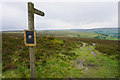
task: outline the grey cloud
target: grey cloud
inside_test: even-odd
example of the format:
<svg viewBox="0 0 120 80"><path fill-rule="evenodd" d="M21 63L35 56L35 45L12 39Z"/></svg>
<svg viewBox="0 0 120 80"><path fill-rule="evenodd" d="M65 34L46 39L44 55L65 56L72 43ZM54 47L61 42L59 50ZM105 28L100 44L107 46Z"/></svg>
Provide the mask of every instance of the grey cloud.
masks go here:
<svg viewBox="0 0 120 80"><path fill-rule="evenodd" d="M64 28L81 28L86 27L90 28L99 27L116 27L117 23L117 3L113 2L77 2L79 3L75 2L43 2L39 3L34 3L35 8L39 9L45 12L45 17L42 17L35 15L35 25L36 29L53 28L59 27ZM3 19L2 17L3 30L21 29L27 29L27 9L27 4L26 2L22 2L18 3L19 2L14 3L10 2L8 3L3 3L3 7L5 10L3 9Z"/></svg>
<svg viewBox="0 0 120 80"><path fill-rule="evenodd" d="M77 3L50 3L43 5L45 4L41 4L43 3L40 4L45 6L41 7L48 14L45 15L49 17L47 18L53 18L57 19L64 20L72 22L85 22L89 21L87 22L100 21L104 21L109 20L117 14L117 6L116 4L118 3L108 3L110 2L102 3L94 3L96 2L92 3L91 2L89 3L84 3L81 2Z"/></svg>

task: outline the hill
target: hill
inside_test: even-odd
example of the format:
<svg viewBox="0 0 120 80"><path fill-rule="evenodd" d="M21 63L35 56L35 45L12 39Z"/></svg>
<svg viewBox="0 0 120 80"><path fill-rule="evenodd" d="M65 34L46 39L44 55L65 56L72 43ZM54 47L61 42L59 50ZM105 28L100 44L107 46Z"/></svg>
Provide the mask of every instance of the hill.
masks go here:
<svg viewBox="0 0 120 80"><path fill-rule="evenodd" d="M64 29L56 30L58 29L54 30L50 29L52 30L37 30L37 35L40 36L38 35L45 36L50 36L59 37L57 36L62 37L64 37L62 36L67 37L74 37L89 38L94 38L101 39L114 40L118 40L118 35L119 37L118 32L118 28L96 28L92 29ZM18 31L14 31L16 30L12 31L3 31L3 33L24 33L22 30Z"/></svg>
<svg viewBox="0 0 120 80"><path fill-rule="evenodd" d="M35 48L35 55L36 63L35 61L36 71L36 77L39 78L116 78L119 76L118 73L118 61L120 52L118 49L118 41L116 40L106 40L89 38L71 37L48 37L44 35L44 36L40 34L37 33L37 44ZM3 33L2 36L2 78L10 78L8 79L13 78L17 80L19 78L30 78L30 62L29 51L29 47L24 45L24 38L23 34L19 33L20 34L12 33ZM87 32L86 35L88 34ZM94 42L94 46L93 44Z"/></svg>

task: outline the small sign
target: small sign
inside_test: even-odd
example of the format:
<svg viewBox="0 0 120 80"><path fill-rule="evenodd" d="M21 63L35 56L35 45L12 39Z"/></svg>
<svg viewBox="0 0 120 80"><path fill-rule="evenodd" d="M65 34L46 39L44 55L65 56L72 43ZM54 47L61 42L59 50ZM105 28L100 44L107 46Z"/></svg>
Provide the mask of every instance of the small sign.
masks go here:
<svg viewBox="0 0 120 80"><path fill-rule="evenodd" d="M34 30L24 30L24 41L25 45L30 46L35 46L36 44L36 31Z"/></svg>

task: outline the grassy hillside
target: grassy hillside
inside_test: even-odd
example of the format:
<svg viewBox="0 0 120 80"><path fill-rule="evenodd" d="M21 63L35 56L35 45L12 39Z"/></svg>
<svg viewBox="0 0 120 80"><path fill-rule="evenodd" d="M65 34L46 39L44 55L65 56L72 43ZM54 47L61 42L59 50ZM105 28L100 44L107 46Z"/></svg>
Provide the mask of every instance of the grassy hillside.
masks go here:
<svg viewBox="0 0 120 80"><path fill-rule="evenodd" d="M113 34L118 34L118 28L97 28L92 31L99 33L100 33Z"/></svg>
<svg viewBox="0 0 120 80"><path fill-rule="evenodd" d="M87 46L85 47L81 48L83 49L78 48L80 49L75 49L74 52L78 55L80 55L76 58L78 59L73 62L75 64L74 66L76 65L77 68L83 68L83 72L85 72L81 75L80 76L80 77L85 78L92 78L90 77L95 78L110 78L117 77L118 75L118 69L117 71L118 67L118 63L117 59L114 60L110 58L106 55L104 53L104 55L99 52L96 50L95 50L93 46ZM93 52L94 54L91 53Z"/></svg>
<svg viewBox="0 0 120 80"><path fill-rule="evenodd" d="M118 32L118 28L94 28L92 29L70 29L73 31L81 31L86 32L84 31L89 32L94 32L99 33L112 34L117 34Z"/></svg>
<svg viewBox="0 0 120 80"><path fill-rule="evenodd" d="M93 38L103 39L114 40L118 40L118 35L119 31L118 33L118 28L99 28L101 29L97 28L99 29L95 29L91 32L94 32L98 34L96 37Z"/></svg>
<svg viewBox="0 0 120 80"><path fill-rule="evenodd" d="M43 35L41 34L48 36L55 36L64 37L62 36L66 37L64 36L69 37L81 37L92 38L96 36L97 36L97 34L93 32L87 32L73 31L39 31L38 34Z"/></svg>
<svg viewBox="0 0 120 80"><path fill-rule="evenodd" d="M112 40L118 40L118 35L119 37L118 32L118 28L98 28L94 29L68 29L64 30L66 29L60 30L45 30L37 31L38 35L36 36L46 36L51 37L49 36L60 37L74 37L89 38L103 39ZM2 33L14 33L18 34L21 33L25 33L22 31L5 31Z"/></svg>
<svg viewBox="0 0 120 80"><path fill-rule="evenodd" d="M118 45L117 41L94 39L90 38L70 37L60 37L54 36L52 37L45 34L44 36L42 33L37 33L37 44L35 48L36 66L36 74L37 78L117 78L118 76L118 61L119 57L118 56L120 53L117 47ZM2 52L2 61L3 59L2 68L3 73L2 77L5 78L30 78L30 67L29 56L28 47L24 45L24 43L23 34L15 33L4 33L2 39L3 37ZM94 46L93 44L94 42Z"/></svg>

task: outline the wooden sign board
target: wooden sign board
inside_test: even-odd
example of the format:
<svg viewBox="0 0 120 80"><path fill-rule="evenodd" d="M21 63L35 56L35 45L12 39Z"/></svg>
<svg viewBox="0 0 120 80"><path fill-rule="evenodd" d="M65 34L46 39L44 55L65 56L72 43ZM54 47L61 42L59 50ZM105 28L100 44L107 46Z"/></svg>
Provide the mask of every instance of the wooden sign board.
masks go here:
<svg viewBox="0 0 120 80"><path fill-rule="evenodd" d="M24 41L25 45L30 46L35 46L36 44L36 31L34 30L24 30Z"/></svg>

